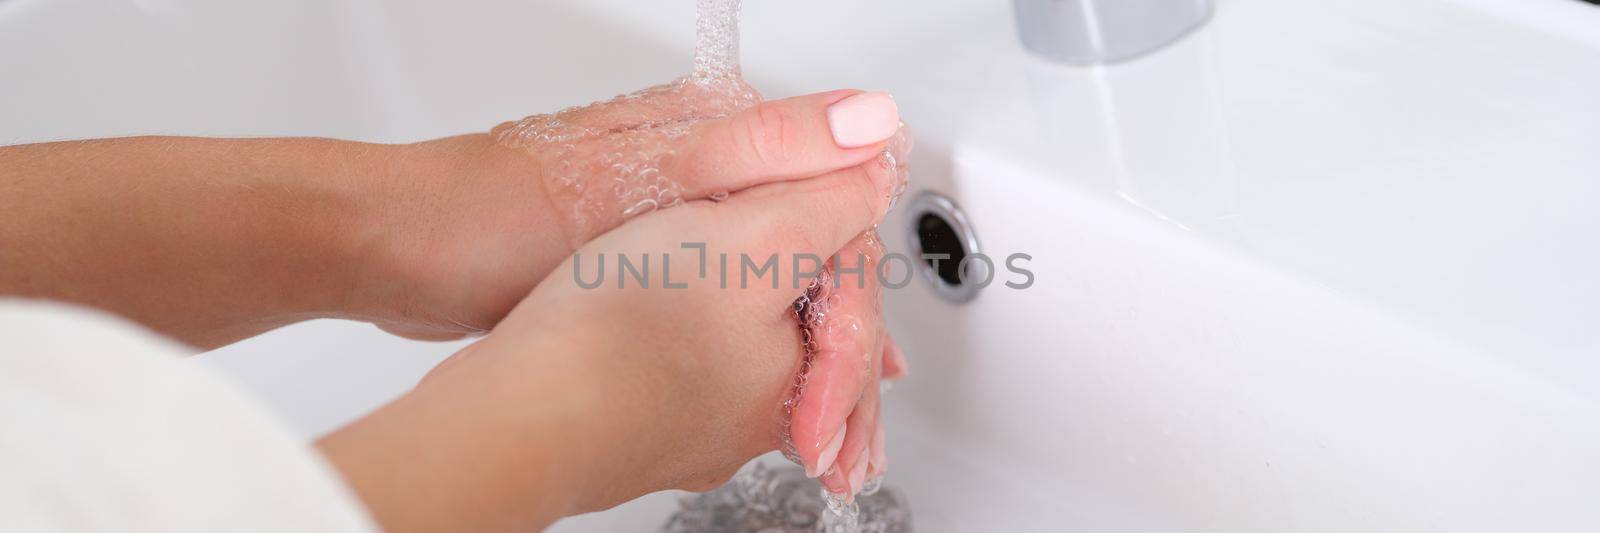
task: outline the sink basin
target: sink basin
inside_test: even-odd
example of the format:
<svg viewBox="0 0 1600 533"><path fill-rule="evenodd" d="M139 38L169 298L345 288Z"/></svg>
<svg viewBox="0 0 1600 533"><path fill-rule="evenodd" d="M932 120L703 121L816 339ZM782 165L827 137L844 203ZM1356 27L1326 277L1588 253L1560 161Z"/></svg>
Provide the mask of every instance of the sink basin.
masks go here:
<svg viewBox="0 0 1600 533"><path fill-rule="evenodd" d="M919 136L912 191L936 190L960 204L988 255L1029 254L1037 282L1025 291L993 285L968 304L945 301L922 280L888 295L892 326L914 369L886 400L893 484L908 495L921 531L1592 531L1600 519L1600 351L1600 253L1592 243L1600 215L1590 204L1600 191L1600 105L1600 8L1573 0L1218 0L1214 20L1173 46L1130 63L1101 68L1061 67L1029 56L1017 44L1007 1L748 2L745 35L746 77L772 97L851 86L893 91ZM10 98L0 102L0 142L145 133L331 136L390 142L485 130L498 121L604 97L685 74L692 37L692 3L612 0L486 1L0 0L0 65ZM460 344L411 344L356 323L314 322L282 330L196 359L256 390L309 435L328 431L397 395ZM674 494L657 494L606 512L562 521L556 531L651 530L672 511ZM884 233L892 249L906 253L908 213L897 213Z"/></svg>

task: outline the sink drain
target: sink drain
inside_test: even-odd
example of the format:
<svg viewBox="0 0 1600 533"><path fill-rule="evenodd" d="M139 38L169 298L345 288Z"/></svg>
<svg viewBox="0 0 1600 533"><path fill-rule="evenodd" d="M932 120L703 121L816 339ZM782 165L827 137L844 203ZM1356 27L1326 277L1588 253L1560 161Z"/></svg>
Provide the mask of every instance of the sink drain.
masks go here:
<svg viewBox="0 0 1600 533"><path fill-rule="evenodd" d="M960 303L971 301L988 281L993 279L993 264L981 255L978 239L964 213L954 201L944 195L930 191L923 191L908 205L910 241L918 260L914 262L938 295L951 302Z"/></svg>

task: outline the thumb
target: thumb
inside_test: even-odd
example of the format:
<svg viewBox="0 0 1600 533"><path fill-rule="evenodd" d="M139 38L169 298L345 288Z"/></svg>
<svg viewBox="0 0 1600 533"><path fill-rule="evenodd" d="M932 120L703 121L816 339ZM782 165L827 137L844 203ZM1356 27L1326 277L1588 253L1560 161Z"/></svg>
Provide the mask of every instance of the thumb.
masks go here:
<svg viewBox="0 0 1600 533"><path fill-rule="evenodd" d="M856 237L882 220L899 193L904 190L909 170L905 164L911 145L909 133L901 130L877 160L809 179L768 184L743 191L712 207L716 213L715 219L734 248L761 258L777 256L781 265L799 265L799 256L824 260L843 249ZM773 303L786 306L799 295L796 285L803 288L807 281L799 280L780 284L770 295Z"/></svg>
<svg viewBox="0 0 1600 533"><path fill-rule="evenodd" d="M680 176L690 198L705 197L718 192L738 191L761 184L813 177L868 162L881 153L900 128L899 109L893 98L886 93L853 91L835 91L767 102L727 117L697 123L691 133L687 146L683 147L675 175Z"/></svg>

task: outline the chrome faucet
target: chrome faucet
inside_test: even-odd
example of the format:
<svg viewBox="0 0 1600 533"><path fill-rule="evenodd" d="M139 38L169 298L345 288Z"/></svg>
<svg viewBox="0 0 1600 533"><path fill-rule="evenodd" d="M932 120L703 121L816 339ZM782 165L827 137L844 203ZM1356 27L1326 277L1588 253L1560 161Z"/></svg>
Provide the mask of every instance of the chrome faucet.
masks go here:
<svg viewBox="0 0 1600 533"><path fill-rule="evenodd" d="M1014 0L1017 20L1023 44L1037 54L1061 62L1076 64L1104 64L1130 59L1164 47L1203 24L1212 12L1212 0Z"/></svg>

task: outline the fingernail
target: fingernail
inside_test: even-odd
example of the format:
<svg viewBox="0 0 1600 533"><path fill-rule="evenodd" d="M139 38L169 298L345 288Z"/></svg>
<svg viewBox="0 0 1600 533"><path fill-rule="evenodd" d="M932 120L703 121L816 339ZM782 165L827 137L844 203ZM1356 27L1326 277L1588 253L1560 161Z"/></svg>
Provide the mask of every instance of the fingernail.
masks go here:
<svg viewBox="0 0 1600 533"><path fill-rule="evenodd" d="M896 342L891 351L891 356L895 361L895 365L899 371L895 379L903 379L909 372L909 363L902 348Z"/></svg>
<svg viewBox="0 0 1600 533"><path fill-rule="evenodd" d="M833 466L845 438L847 428L845 424L841 424L840 428L819 455L817 462L814 468L807 472L807 476L813 478L817 478L823 473L829 471Z"/></svg>
<svg viewBox="0 0 1600 533"><path fill-rule="evenodd" d="M889 139L895 135L899 128L900 122L898 106L892 96L881 92L868 92L849 97L834 104L828 108L827 115L835 142L841 148L855 148L872 145Z"/></svg>
<svg viewBox="0 0 1600 533"><path fill-rule="evenodd" d="M824 488L831 493L842 495L848 495L850 492L848 481L843 473L838 470L837 467L833 467L824 473L819 479Z"/></svg>
<svg viewBox="0 0 1600 533"><path fill-rule="evenodd" d="M875 471L875 475L882 475L887 472L886 433L880 422L880 424L873 438L871 447L872 457L872 461Z"/></svg>
<svg viewBox="0 0 1600 533"><path fill-rule="evenodd" d="M869 461L867 456L859 456L850 473L848 481L849 487L849 492L852 496L859 493L866 479L867 469Z"/></svg>

